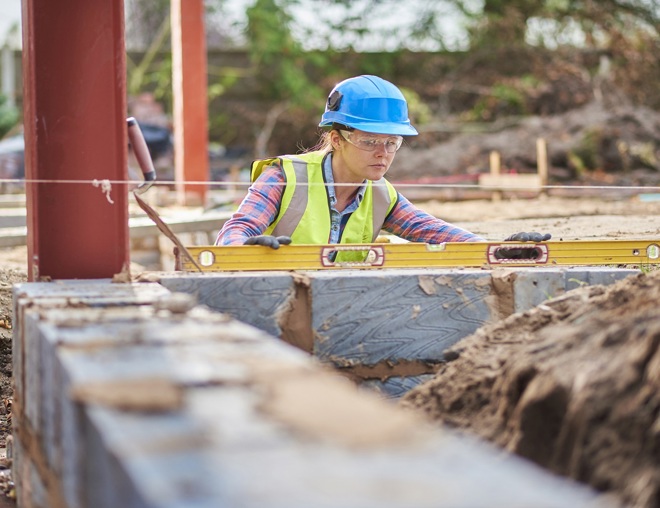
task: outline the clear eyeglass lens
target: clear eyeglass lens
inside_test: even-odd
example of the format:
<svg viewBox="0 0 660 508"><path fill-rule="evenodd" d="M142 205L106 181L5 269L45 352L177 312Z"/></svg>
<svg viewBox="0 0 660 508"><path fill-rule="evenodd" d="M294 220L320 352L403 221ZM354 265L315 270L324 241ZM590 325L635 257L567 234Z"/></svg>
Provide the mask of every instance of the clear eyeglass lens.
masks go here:
<svg viewBox="0 0 660 508"><path fill-rule="evenodd" d="M392 136L385 138L380 138L365 136L342 130L341 133L344 138L350 143L360 149L370 152L375 151L382 144L385 148L386 152L390 153L394 153L401 147L403 140L403 136Z"/></svg>

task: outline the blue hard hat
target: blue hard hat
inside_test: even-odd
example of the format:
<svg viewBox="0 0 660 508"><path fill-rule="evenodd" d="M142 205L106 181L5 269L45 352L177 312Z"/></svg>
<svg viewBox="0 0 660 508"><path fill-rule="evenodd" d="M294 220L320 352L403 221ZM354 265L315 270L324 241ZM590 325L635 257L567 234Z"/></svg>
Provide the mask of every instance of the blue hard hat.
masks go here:
<svg viewBox="0 0 660 508"><path fill-rule="evenodd" d="M379 77L371 75L363 75L347 79L337 84L331 92L326 103L326 108L319 125L321 127L328 127L334 123L371 133L397 135L418 135L417 130L409 123L407 103L402 93L395 85Z"/></svg>

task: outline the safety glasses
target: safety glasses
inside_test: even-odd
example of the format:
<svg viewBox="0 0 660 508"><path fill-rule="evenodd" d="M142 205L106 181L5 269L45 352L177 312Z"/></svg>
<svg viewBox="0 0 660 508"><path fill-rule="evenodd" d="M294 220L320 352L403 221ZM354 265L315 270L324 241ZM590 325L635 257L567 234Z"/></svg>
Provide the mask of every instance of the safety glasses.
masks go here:
<svg viewBox="0 0 660 508"><path fill-rule="evenodd" d="M394 153L401 147L403 140L403 136L389 136L385 138L369 134L340 130L342 137L351 144L359 149L369 152L375 151L381 144L385 149L387 153Z"/></svg>

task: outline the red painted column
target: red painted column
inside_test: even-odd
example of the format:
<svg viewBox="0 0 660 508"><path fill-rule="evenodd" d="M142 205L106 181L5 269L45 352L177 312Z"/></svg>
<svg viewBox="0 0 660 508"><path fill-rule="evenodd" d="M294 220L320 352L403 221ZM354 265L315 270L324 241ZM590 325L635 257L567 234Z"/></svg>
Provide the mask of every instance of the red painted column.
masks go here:
<svg viewBox="0 0 660 508"><path fill-rule="evenodd" d="M207 182L209 178L208 147L207 55L206 50L203 0L171 0L173 82L175 176L178 201L182 204L205 204L207 185L186 184L185 182Z"/></svg>
<svg viewBox="0 0 660 508"><path fill-rule="evenodd" d="M128 202L127 184L114 182L127 180L126 98L123 1L115 0L22 0L24 115L26 179L40 181L26 184L27 207L29 279L109 278L129 265ZM94 187L93 180L112 182L110 190L104 194L101 185Z"/></svg>

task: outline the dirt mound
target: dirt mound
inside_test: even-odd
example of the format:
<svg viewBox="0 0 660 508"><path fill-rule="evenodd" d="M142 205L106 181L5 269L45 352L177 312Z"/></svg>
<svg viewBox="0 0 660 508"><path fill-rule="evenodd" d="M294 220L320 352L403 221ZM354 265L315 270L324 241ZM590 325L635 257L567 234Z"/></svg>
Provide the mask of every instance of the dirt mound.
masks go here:
<svg viewBox="0 0 660 508"><path fill-rule="evenodd" d="M660 307L660 273L634 276L609 287L593 286L580 288L531 310L484 327L446 352L447 362L432 381L409 392L401 401L402 406L421 411L436 420L457 428L465 429L556 472L610 493L637 507L660 507Z"/></svg>
<svg viewBox="0 0 660 508"><path fill-rule="evenodd" d="M459 134L444 142L425 148L402 147L389 175L392 181L426 177L488 172L490 151L498 150L502 157L503 171L535 172L537 164L536 151L536 140L541 137L547 140L551 180L555 182L583 180L593 171L615 173L617 178L607 182L622 185L657 185L660 173L660 112L625 104L610 106L602 101L593 101L581 107L554 116L533 116L519 119L516 124L504 124L500 130L495 123L492 132Z"/></svg>
<svg viewBox="0 0 660 508"><path fill-rule="evenodd" d="M12 343L13 285L27 280L26 271L19 268L12 268L3 266L0 270L0 447L4 447L6 438L11 431L11 402L13 397L12 374Z"/></svg>

